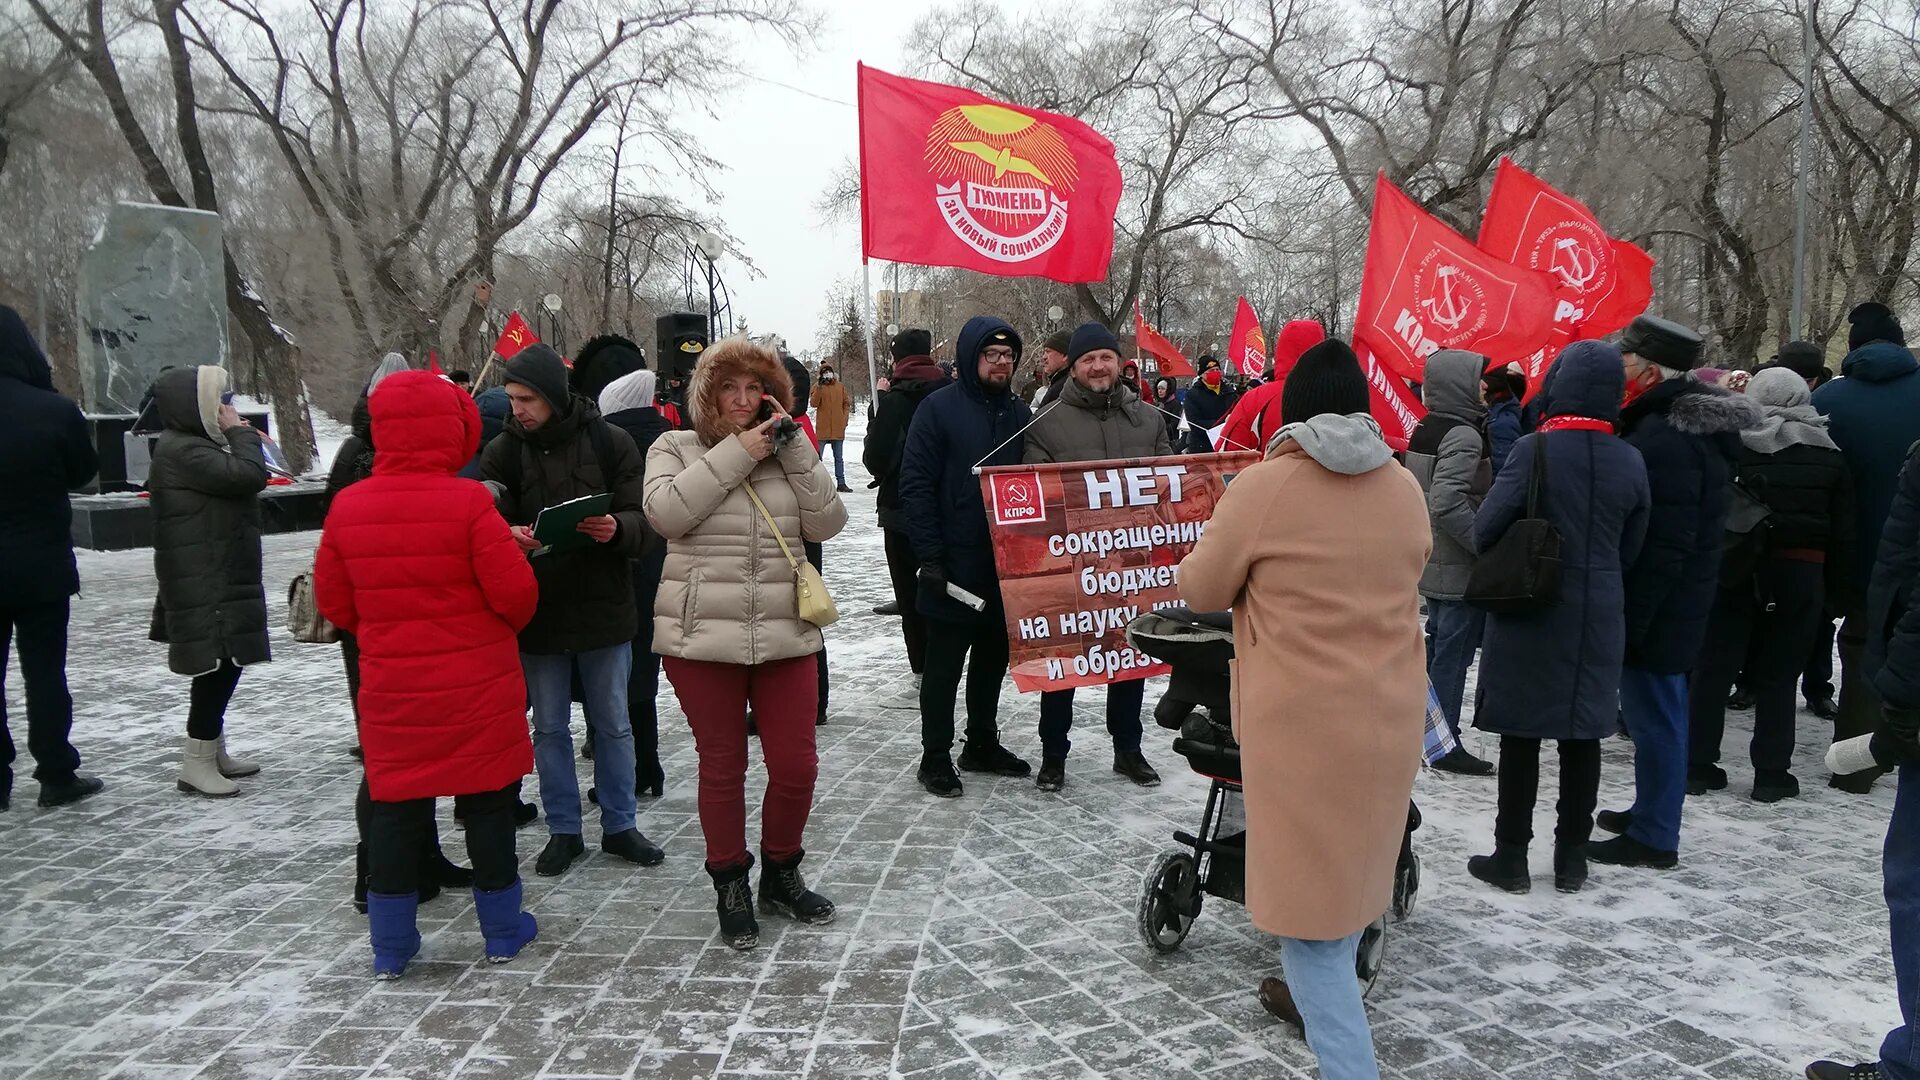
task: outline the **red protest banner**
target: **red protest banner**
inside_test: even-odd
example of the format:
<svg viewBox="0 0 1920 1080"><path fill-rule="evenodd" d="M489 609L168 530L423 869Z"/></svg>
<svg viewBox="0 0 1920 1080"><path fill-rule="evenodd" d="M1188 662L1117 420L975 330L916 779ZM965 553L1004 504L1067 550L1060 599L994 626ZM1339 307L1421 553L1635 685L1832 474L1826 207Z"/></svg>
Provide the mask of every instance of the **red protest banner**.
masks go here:
<svg viewBox="0 0 1920 1080"><path fill-rule="evenodd" d="M1137 297L1135 301L1136 348L1157 358L1159 374L1169 376L1190 377L1198 373L1191 363L1176 346L1145 321Z"/></svg>
<svg viewBox="0 0 1920 1080"><path fill-rule="evenodd" d="M1176 567L1197 541L1232 476L1261 460L1257 453L1234 453L987 468L980 473L1011 642L1011 672L1017 690L1031 692L1133 680L1166 673L1168 667L1132 649L1125 636L1126 625L1138 614L1179 603Z"/></svg>
<svg viewBox="0 0 1920 1080"><path fill-rule="evenodd" d="M1245 378L1259 378L1264 376L1267 361L1265 339L1256 315L1244 295L1239 299L1227 354L1228 370L1236 370Z"/></svg>
<svg viewBox="0 0 1920 1080"><path fill-rule="evenodd" d="M1482 251L1520 266L1553 273L1570 296L1556 308L1555 323L1565 336L1547 359L1568 341L1582 337L1600 337L1623 328L1646 309L1651 298L1653 259L1637 245L1611 238L1585 204L1561 192L1504 156L1499 165L1477 242ZM1536 364L1528 363L1530 381Z"/></svg>
<svg viewBox="0 0 1920 1080"><path fill-rule="evenodd" d="M527 346L540 341L522 317L516 310L511 313L504 328L494 347L494 352L504 360L510 359Z"/></svg>
<svg viewBox="0 0 1920 1080"><path fill-rule="evenodd" d="M901 77L861 65L857 68L863 256L924 265L960 267L998 276L1038 276L1069 284L1104 280L1113 249L1114 217L1123 182L1112 143L1084 122L1069 116L997 102L965 88Z"/></svg>
<svg viewBox="0 0 1920 1080"><path fill-rule="evenodd" d="M1390 371L1364 346L1355 351L1368 383L1370 396L1370 413L1381 428L1384 439L1394 451L1406 451L1412 432L1426 412L1423 402L1401 379Z"/></svg>
<svg viewBox="0 0 1920 1080"><path fill-rule="evenodd" d="M1377 178L1366 261L1354 333L1356 350L1363 346L1395 375L1421 381L1426 356L1443 348L1469 350L1501 359L1517 359L1547 344L1552 332L1558 282L1553 276L1493 257L1426 213L1381 174Z"/></svg>

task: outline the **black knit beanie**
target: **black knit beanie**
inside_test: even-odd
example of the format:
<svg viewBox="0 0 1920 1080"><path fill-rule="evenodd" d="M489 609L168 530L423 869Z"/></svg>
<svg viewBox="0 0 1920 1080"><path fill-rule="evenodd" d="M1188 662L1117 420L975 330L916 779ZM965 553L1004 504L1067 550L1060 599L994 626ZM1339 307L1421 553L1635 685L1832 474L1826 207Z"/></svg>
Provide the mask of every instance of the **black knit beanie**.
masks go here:
<svg viewBox="0 0 1920 1080"><path fill-rule="evenodd" d="M1867 302L1858 305L1849 312L1849 349L1857 349L1866 344L1876 341L1886 341L1901 345L1905 344L1904 331L1898 319L1888 307L1876 302Z"/></svg>
<svg viewBox="0 0 1920 1080"><path fill-rule="evenodd" d="M1329 339L1307 349L1286 377L1281 400L1283 425L1297 423L1328 413L1342 415L1370 412L1370 396L1365 376L1352 349L1344 341Z"/></svg>
<svg viewBox="0 0 1920 1080"><path fill-rule="evenodd" d="M569 392L568 368L560 354L546 344L537 343L524 348L504 365L504 382L525 385L540 395L557 414L565 412L570 401Z"/></svg>
<svg viewBox="0 0 1920 1080"><path fill-rule="evenodd" d="M900 331L893 337L890 346L891 355L896 362L915 356L929 356L932 350L932 341L930 332L924 329L908 328Z"/></svg>
<svg viewBox="0 0 1920 1080"><path fill-rule="evenodd" d="M1098 322L1086 322L1076 328L1065 351L1071 362L1075 363L1088 352L1104 349L1118 353L1120 349L1118 340L1108 327Z"/></svg>
<svg viewBox="0 0 1920 1080"><path fill-rule="evenodd" d="M1071 342L1071 335L1066 331L1057 331L1046 338L1042 348L1068 355Z"/></svg>

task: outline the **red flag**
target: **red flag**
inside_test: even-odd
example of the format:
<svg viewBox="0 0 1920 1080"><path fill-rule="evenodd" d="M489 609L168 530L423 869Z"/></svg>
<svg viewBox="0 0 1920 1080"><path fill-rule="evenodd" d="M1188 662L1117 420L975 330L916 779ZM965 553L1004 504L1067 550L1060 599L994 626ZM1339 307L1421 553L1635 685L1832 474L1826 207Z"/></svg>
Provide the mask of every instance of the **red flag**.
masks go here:
<svg viewBox="0 0 1920 1080"><path fill-rule="evenodd" d="M1243 295L1239 300L1232 332L1227 352L1227 367L1248 378L1263 378L1267 364L1265 339L1255 313Z"/></svg>
<svg viewBox="0 0 1920 1080"><path fill-rule="evenodd" d="M494 347L494 352L504 360L510 359L527 346L540 341L518 312L514 311L510 315Z"/></svg>
<svg viewBox="0 0 1920 1080"><path fill-rule="evenodd" d="M1599 337L1621 329L1646 310L1652 294L1653 259L1635 244L1610 238L1586 206L1549 185L1504 157L1498 168L1477 245L1488 254L1533 269L1553 272L1569 295L1556 311L1556 323L1569 341L1579 337Z"/></svg>
<svg viewBox="0 0 1920 1080"><path fill-rule="evenodd" d="M1153 356L1159 361L1158 370L1162 375L1188 377L1197 374L1196 370L1184 355L1166 338L1145 321L1136 297L1135 306L1136 332L1136 348Z"/></svg>
<svg viewBox="0 0 1920 1080"><path fill-rule="evenodd" d="M1382 174L1377 179L1368 248L1354 335L1356 348L1363 346L1394 374L1420 381L1426 357L1442 348L1470 350L1498 358L1519 358L1547 344L1553 327L1556 281L1551 274L1519 267L1490 256L1424 212Z"/></svg>
<svg viewBox="0 0 1920 1080"><path fill-rule="evenodd" d="M1114 216L1123 183L1111 142L1083 122L1067 116L1004 104L963 88L901 77L858 65L863 256L924 265L960 267L997 276L1039 276L1065 283L1104 281L1113 248Z"/></svg>
<svg viewBox="0 0 1920 1080"><path fill-rule="evenodd" d="M1426 412L1423 404L1402 379L1389 370L1364 346L1355 349L1363 372L1367 378L1371 401L1371 414L1381 427L1385 441L1396 451L1406 451L1413 430Z"/></svg>

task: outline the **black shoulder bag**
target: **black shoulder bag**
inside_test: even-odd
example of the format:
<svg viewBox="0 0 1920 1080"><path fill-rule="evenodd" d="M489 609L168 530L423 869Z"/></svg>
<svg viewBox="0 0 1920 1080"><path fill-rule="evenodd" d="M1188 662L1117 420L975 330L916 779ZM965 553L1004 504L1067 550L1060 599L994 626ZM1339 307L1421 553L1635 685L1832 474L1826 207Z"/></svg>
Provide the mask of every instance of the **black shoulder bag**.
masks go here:
<svg viewBox="0 0 1920 1080"><path fill-rule="evenodd" d="M1497 614L1521 614L1543 610L1558 603L1561 571L1561 535L1541 511L1547 472L1545 440L1536 437L1524 516L1514 522L1490 548L1479 554L1471 572L1464 600L1483 610Z"/></svg>

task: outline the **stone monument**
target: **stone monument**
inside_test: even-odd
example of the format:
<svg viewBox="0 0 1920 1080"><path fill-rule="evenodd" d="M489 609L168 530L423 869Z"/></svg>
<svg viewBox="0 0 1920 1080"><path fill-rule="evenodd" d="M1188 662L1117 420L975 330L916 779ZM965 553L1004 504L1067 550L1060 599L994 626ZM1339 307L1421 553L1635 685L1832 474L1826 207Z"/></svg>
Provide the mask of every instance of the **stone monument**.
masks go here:
<svg viewBox="0 0 1920 1080"><path fill-rule="evenodd" d="M82 256L78 304L79 352L83 409L90 414L128 416L136 414L146 389L164 367L229 363L229 343L221 217L213 212L123 201L112 207L106 222Z"/></svg>

